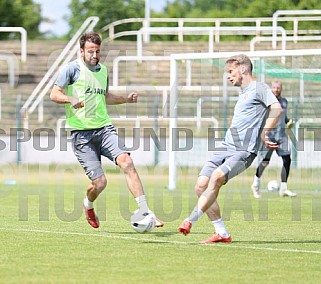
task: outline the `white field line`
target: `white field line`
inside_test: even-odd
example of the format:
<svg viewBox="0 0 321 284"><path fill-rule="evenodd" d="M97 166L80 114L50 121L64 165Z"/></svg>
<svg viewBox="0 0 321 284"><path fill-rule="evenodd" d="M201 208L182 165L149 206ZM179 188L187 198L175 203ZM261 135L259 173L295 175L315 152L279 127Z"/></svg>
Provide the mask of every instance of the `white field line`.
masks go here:
<svg viewBox="0 0 321 284"><path fill-rule="evenodd" d="M216 247L218 246L228 248L246 249L253 250L257 250L277 252L303 253L312 254L321 254L321 251L317 250L316 251L310 250L288 249L277 248L265 247L247 246L243 245L223 244L212 244L206 245L195 242L170 241L156 239L152 239L139 237L131 237L119 235L95 234L90 234L75 232L70 232L52 231L46 230L24 229L0 228L0 230L5 231L27 232L34 233L54 234L61 235L75 235L87 237L97 237L113 239L117 239L139 241L144 241L149 242L169 244L184 245L199 245L209 247Z"/></svg>

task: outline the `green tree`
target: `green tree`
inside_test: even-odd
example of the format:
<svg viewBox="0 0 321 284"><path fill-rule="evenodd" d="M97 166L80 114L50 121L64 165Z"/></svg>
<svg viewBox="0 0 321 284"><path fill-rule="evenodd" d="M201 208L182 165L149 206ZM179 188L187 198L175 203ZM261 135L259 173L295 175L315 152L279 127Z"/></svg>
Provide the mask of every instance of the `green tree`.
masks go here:
<svg viewBox="0 0 321 284"><path fill-rule="evenodd" d="M300 9L304 10L315 9L321 9L321 4L320 0L271 0L267 1L257 0L196 0L167 0L166 5L162 12L152 12L152 17L185 18L238 18L247 17L251 18L266 17L271 17L275 11L279 10ZM66 19L70 26L69 37L74 34L85 20L88 16L98 16L100 19L95 30L99 31L103 27L115 21L130 18L143 18L145 11L145 0L71 0L69 6L71 14ZM116 28L115 33L127 30L137 30L141 27L141 23L122 24ZM319 22L306 22L299 28L313 28L318 29ZM280 22L286 29L292 29L292 23ZM176 24L170 24L157 24L160 26L176 26ZM166 36L165 38L170 39L175 36ZM232 23L228 25L241 25L236 23ZM192 25L205 25L195 23ZM159 0L150 0L154 2Z"/></svg>
<svg viewBox="0 0 321 284"><path fill-rule="evenodd" d="M179 17L191 17L191 15L198 15L203 14L203 17L215 16L216 17L225 17L226 14L229 17L254 17L252 18L261 17L271 17L276 10L286 10L297 9L302 10L321 9L321 2L318 0L271 0L267 1L257 0L214 0L210 1L206 0L175 0L171 2L168 2L164 10L164 16L168 17L169 16L179 15Z"/></svg>
<svg viewBox="0 0 321 284"><path fill-rule="evenodd" d="M39 4L35 3L31 0L0 0L0 26L5 27L22 27L26 30L28 35L28 39L32 39L40 36L39 27L41 20L41 12ZM19 34L13 33L0 33L0 39L17 38L21 37Z"/></svg>
<svg viewBox="0 0 321 284"><path fill-rule="evenodd" d="M128 18L139 18L144 17L145 11L145 0L129 0L125 1L121 0L98 0L94 1L90 0L72 0L69 6L71 12L69 17L67 19L70 27L69 36L71 36L78 30L81 25L88 17L93 16L98 16L100 19L96 27L96 31L107 25L115 21ZM120 27L117 32L124 30L130 30L136 27L138 24L133 23L125 26Z"/></svg>

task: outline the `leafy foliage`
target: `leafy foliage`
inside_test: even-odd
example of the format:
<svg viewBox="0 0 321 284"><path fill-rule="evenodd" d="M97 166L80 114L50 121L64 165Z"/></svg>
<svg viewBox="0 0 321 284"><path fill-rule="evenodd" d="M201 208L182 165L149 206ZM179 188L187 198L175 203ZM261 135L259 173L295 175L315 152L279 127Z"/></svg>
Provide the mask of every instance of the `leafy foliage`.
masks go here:
<svg viewBox="0 0 321 284"><path fill-rule="evenodd" d="M21 27L25 28L28 34L28 38L31 39L38 37L40 34L39 30L39 26L42 20L41 17L41 10L39 4L35 3L31 0L0 0L0 26L5 27ZM0 33L0 39L11 39L18 38L21 36L14 33Z"/></svg>
<svg viewBox="0 0 321 284"><path fill-rule="evenodd" d="M317 0L271 0L267 1L255 0L214 0L210 1L206 0L174 0L168 3L162 12L153 14L154 17L185 18L248 18L271 17L278 10L302 10L321 9L321 2ZM299 28L304 29L320 29L320 25L319 21L304 21L306 22L301 22ZM278 23L286 29L293 29L292 22L280 22ZM202 23L194 23L193 26L202 26ZM228 25L241 25L238 23L231 23Z"/></svg>
<svg viewBox="0 0 321 284"><path fill-rule="evenodd" d="M105 0L101 1L81 0L72 0L69 6L71 12L71 16L67 19L71 28L69 34L72 35L81 25L87 17L94 16L98 16L100 20L97 25L97 30L115 21L128 18L135 18L144 17L145 0L129 0L125 1L121 0ZM122 28L125 30L129 30L133 27L130 25ZM121 29L117 30L121 32Z"/></svg>
<svg viewBox="0 0 321 284"><path fill-rule="evenodd" d="M206 0L167 0L165 8L160 12L152 11L151 16L156 17L183 18L218 18L241 17L271 17L275 11L280 10L295 9L302 10L321 9L321 2L318 0L271 0L267 1L255 0L214 0L210 1ZM143 18L145 13L145 0L71 0L69 5L70 15L65 17L69 25L69 36L73 35L85 20L89 16L98 16L100 20L97 25L98 30L107 25L115 21L130 18ZM41 36L39 29L40 22L49 20L41 17L41 9L40 4L36 3L32 0L0 0L0 26L5 27L23 27L27 30L29 40ZM115 32L138 29L141 25L137 23L132 23L119 26ZM319 22L314 21L304 23L298 28L307 29L319 29ZM0 33L0 39L14 39L20 36L13 33ZM291 28L288 23L280 23L286 28Z"/></svg>

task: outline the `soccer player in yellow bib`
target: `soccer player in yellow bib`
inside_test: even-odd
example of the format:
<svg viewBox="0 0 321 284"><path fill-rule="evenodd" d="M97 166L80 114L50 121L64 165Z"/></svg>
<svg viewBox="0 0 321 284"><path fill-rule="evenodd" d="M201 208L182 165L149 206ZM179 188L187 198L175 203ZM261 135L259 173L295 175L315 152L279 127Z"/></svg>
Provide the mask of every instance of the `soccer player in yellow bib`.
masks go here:
<svg viewBox="0 0 321 284"><path fill-rule="evenodd" d="M50 95L51 100L59 104L64 104L66 112L66 127L71 129L71 139L74 153L87 175L91 181L87 189L87 194L83 202L84 209L88 223L94 228L99 228L99 220L94 210L94 202L107 185L107 179L101 165L101 156L105 156L112 161L122 169L125 175L128 187L135 199L142 213L150 211L147 204L146 199L141 181L131 158L122 141L120 141L115 128L108 114L107 105L111 105L127 103L136 103L138 98L138 94L134 92L130 93L127 97L114 95L108 92L108 70L103 64L99 63L100 57L101 38L97 33L91 32L87 32L81 36L79 41L80 45L80 58L77 59L63 66L60 71ZM156 227L161 227L165 224L156 218Z"/></svg>

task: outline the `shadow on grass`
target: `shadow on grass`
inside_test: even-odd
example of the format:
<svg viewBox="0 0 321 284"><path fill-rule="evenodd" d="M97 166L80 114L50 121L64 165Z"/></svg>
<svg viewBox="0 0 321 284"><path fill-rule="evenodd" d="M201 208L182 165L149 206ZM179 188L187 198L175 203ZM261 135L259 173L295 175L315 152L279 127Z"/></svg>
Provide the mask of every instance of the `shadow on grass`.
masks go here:
<svg viewBox="0 0 321 284"><path fill-rule="evenodd" d="M321 244L321 240L284 240L266 241L261 241L245 240L247 241L239 240L233 240L233 243L252 244L252 245L255 244L257 245L262 244Z"/></svg>
<svg viewBox="0 0 321 284"><path fill-rule="evenodd" d="M321 244L321 240L257 240L259 241L253 240L239 240L234 238L232 244L236 244L261 245L294 244ZM153 231L145 233L137 233L133 231L126 231L118 232L114 231L113 234L118 234L130 236L151 236L156 237L160 239L159 243L165 243L162 239L177 235L180 235L180 233L175 231L165 231L161 228L155 229ZM186 240L182 235L183 240L190 244L194 244L198 245L200 243L197 241L195 241L195 236L200 236L200 240L204 238L203 235L209 236L212 234L208 232L197 232L195 233L191 233L190 236L191 238L188 236L186 236ZM142 241L145 243L157 243L157 240L154 239L149 242L146 239Z"/></svg>
<svg viewBox="0 0 321 284"><path fill-rule="evenodd" d="M152 231L145 233L139 233L132 231L126 231L118 232L114 231L111 233L116 234L121 234L131 236L135 235L142 236L146 235L144 236L152 235L158 237L165 238L163 237L168 237L174 235L179 234L178 232L170 231L156 231L158 230L162 230L161 228L159 229L155 229Z"/></svg>

